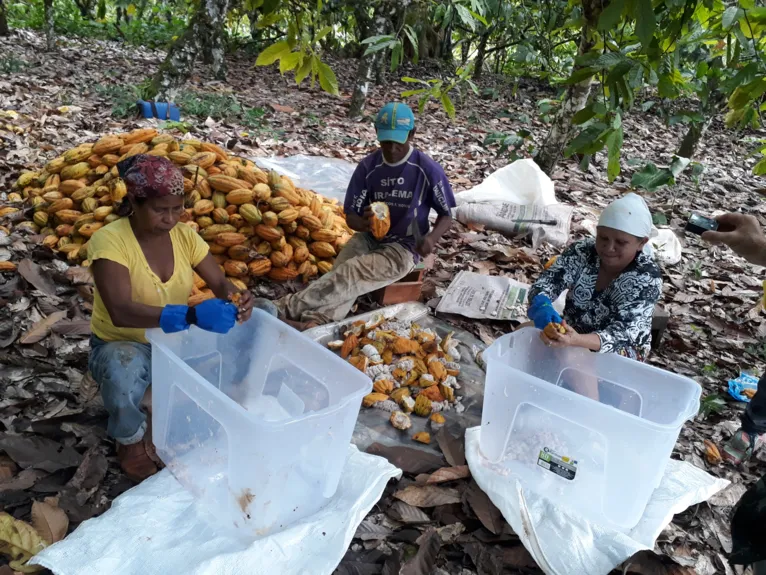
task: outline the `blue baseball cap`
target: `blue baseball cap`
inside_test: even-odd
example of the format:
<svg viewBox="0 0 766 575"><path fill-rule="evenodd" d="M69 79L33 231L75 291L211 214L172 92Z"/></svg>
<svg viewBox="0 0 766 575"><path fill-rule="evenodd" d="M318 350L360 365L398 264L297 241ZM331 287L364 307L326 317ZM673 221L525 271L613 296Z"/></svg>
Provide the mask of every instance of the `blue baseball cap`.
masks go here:
<svg viewBox="0 0 766 575"><path fill-rule="evenodd" d="M398 103L388 103L378 112L375 123L379 142L393 141L402 144L406 143L410 133L415 128L415 120L413 112L406 104Z"/></svg>

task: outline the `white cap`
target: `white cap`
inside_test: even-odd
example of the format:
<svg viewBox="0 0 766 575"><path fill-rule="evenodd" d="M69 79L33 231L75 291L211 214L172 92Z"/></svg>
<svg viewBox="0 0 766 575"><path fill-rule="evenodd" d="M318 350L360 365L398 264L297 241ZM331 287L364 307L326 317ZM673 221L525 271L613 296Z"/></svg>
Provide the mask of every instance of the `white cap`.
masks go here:
<svg viewBox="0 0 766 575"><path fill-rule="evenodd" d="M633 192L628 194L614 201L606 207L599 218L598 225L625 232L640 238L651 238L657 235L658 231L653 225L651 214L643 198Z"/></svg>

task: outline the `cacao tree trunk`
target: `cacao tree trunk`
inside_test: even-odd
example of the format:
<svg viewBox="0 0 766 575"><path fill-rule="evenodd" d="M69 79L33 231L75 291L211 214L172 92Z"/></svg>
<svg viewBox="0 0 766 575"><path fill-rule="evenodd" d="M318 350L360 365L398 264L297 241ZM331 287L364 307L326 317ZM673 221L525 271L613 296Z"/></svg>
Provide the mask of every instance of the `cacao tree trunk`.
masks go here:
<svg viewBox="0 0 766 575"><path fill-rule="evenodd" d="M149 91L149 95L158 101L171 102L188 78L192 75L195 61L202 47L203 38L210 42L209 30L218 29L221 33L215 42L208 45L217 51L212 57L213 70L216 75L225 73L224 66L224 56L222 32L229 0L202 0L183 35L172 44L165 59L151 80Z"/></svg>
<svg viewBox="0 0 766 575"><path fill-rule="evenodd" d="M470 49L470 42L463 39L463 40L460 46L461 50L461 66L464 67L467 61Z"/></svg>
<svg viewBox="0 0 766 575"><path fill-rule="evenodd" d="M0 36L6 36L10 35L10 32L7 20L7 15L4 0L0 0Z"/></svg>
<svg viewBox="0 0 766 575"><path fill-rule="evenodd" d="M685 158L692 159L697 149L699 143L706 133L713 119L711 116L701 123L691 123L687 132L682 140L676 155Z"/></svg>
<svg viewBox="0 0 766 575"><path fill-rule="evenodd" d="M203 24L203 34L201 38L201 45L204 63L211 66L215 78L224 81L226 76L225 61L224 31L226 16L228 9L228 0L207 0L203 2L207 9Z"/></svg>
<svg viewBox="0 0 766 575"><path fill-rule="evenodd" d="M379 51L366 56L362 55L359 60L355 79L354 88L348 112L348 117L358 117L362 115L365 105L370 84L376 76L379 69L378 63L383 60L383 55L384 51ZM369 37L385 34L387 29L387 20L381 12L376 13L373 19L372 25L367 28L370 32Z"/></svg>
<svg viewBox="0 0 766 575"><path fill-rule="evenodd" d="M443 31L439 33L439 50L438 54L443 61L450 63L453 61L452 41L452 29L451 24Z"/></svg>
<svg viewBox="0 0 766 575"><path fill-rule="evenodd" d="M55 50L55 44L56 40L54 27L55 23L53 0L44 0L44 20L47 50L51 51Z"/></svg>
<svg viewBox="0 0 766 575"><path fill-rule="evenodd" d="M489 31L486 31L481 37L478 45L477 56L474 63L473 80L479 80L481 77L483 69L487 45L489 38Z"/></svg>
<svg viewBox="0 0 766 575"><path fill-rule="evenodd" d="M589 76L577 83L570 85L566 91L560 107L554 119L544 142L535 158L536 162L545 173L550 175L562 156L572 132L572 117L586 105L590 94L593 76ZM578 46L578 56L582 56L590 51L595 44L595 28L602 10L608 5L608 1L601 4L600 0L583 0L583 10L585 21ZM574 66L573 72L578 70L580 66Z"/></svg>

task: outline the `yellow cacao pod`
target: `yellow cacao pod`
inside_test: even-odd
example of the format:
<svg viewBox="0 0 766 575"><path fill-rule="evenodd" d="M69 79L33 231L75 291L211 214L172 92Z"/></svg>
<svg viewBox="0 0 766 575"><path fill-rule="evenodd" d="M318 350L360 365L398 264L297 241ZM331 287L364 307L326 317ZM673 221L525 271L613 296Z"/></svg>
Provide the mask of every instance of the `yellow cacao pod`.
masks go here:
<svg viewBox="0 0 766 575"><path fill-rule="evenodd" d="M296 237L297 237L304 240L309 240L310 238L310 230L304 226L300 225L298 225L294 233Z"/></svg>
<svg viewBox="0 0 766 575"><path fill-rule="evenodd" d="M60 223L65 224L73 224L83 214L79 211L70 209L62 209L62 210L55 212L55 217Z"/></svg>
<svg viewBox="0 0 766 575"><path fill-rule="evenodd" d="M23 201L23 199L21 195L17 193L9 193L7 197L8 201L11 202L19 202Z"/></svg>
<svg viewBox="0 0 766 575"><path fill-rule="evenodd" d="M264 256L268 256L271 254L272 250L271 244L267 241L263 241L258 243L256 247L256 251L258 255Z"/></svg>
<svg viewBox="0 0 766 575"><path fill-rule="evenodd" d="M191 163L181 167L181 171L187 179L190 179L194 186L200 179L204 179L208 177L206 170L200 166Z"/></svg>
<svg viewBox="0 0 766 575"><path fill-rule="evenodd" d="M12 262L8 261L0 261L0 272L11 272L16 270L17 268L16 264Z"/></svg>
<svg viewBox="0 0 766 575"><path fill-rule="evenodd" d="M262 213L262 222L263 224L271 227L275 227L279 224L279 220L277 214L271 211L267 211Z"/></svg>
<svg viewBox="0 0 766 575"><path fill-rule="evenodd" d="M202 290L199 294L195 294L189 297L187 301L187 306L193 307L204 301L215 298L214 294L211 290L207 289L206 290Z"/></svg>
<svg viewBox="0 0 766 575"><path fill-rule="evenodd" d="M251 204L244 204L239 207L238 212L244 219L247 223L253 226L262 223L262 216L260 210L255 206Z"/></svg>
<svg viewBox="0 0 766 575"><path fill-rule="evenodd" d="M246 224L246 222L242 216L234 212L229 218L228 223L232 225L238 229Z"/></svg>
<svg viewBox="0 0 766 575"><path fill-rule="evenodd" d="M233 260L228 260L223 264L226 274L235 277L239 277L247 275L248 271L248 267L246 263L241 261Z"/></svg>
<svg viewBox="0 0 766 575"><path fill-rule="evenodd" d="M43 211L36 211L33 216L33 221L37 226L43 227L47 225L49 217L49 214Z"/></svg>
<svg viewBox="0 0 766 575"><path fill-rule="evenodd" d="M257 201L268 201L271 197L271 189L266 184L260 183L253 187L254 196Z"/></svg>
<svg viewBox="0 0 766 575"><path fill-rule="evenodd" d="M128 150L123 155L122 159L124 159L135 156L140 154L144 154L148 152L149 148L147 144L142 142L143 143L136 143L132 145L125 144L130 146ZM125 146L120 150L124 150Z"/></svg>
<svg viewBox="0 0 766 575"><path fill-rule="evenodd" d="M106 154L113 154L119 150L125 143L121 138L114 136L104 136L95 143L92 149L92 153L102 157Z"/></svg>
<svg viewBox="0 0 766 575"><path fill-rule="evenodd" d="M274 268L278 268L286 266L290 262L290 258L287 257L283 252L279 251L273 251L270 256L271 261Z"/></svg>
<svg viewBox="0 0 766 575"><path fill-rule="evenodd" d="M216 158L215 154L208 152L199 152L191 157L189 164L195 164L205 169L209 168L215 164Z"/></svg>
<svg viewBox="0 0 766 575"><path fill-rule="evenodd" d="M227 204L226 199L226 195L221 192L214 192L211 198L216 208L226 208Z"/></svg>
<svg viewBox="0 0 766 575"><path fill-rule="evenodd" d="M98 201L94 198L86 198L81 202L80 207L83 212L87 213L91 213L95 212L98 208ZM103 206L110 209L111 209L111 206Z"/></svg>
<svg viewBox="0 0 766 575"><path fill-rule="evenodd" d="M325 260L319 260L316 265L320 274L325 274L331 271L333 266L332 262Z"/></svg>
<svg viewBox="0 0 766 575"><path fill-rule="evenodd" d="M232 232L236 232L236 228L230 225L226 224L214 224L206 227L202 231L200 235L204 240L209 241L214 241L220 233Z"/></svg>
<svg viewBox="0 0 766 575"><path fill-rule="evenodd" d="M92 153L92 146L79 146L69 150L64 154L64 158L67 163L72 164L80 162L87 159Z"/></svg>
<svg viewBox="0 0 766 575"><path fill-rule="evenodd" d="M53 214L62 210L70 210L74 207L74 203L72 199L68 198L62 198L52 202L47 209L48 214Z"/></svg>
<svg viewBox="0 0 766 575"><path fill-rule="evenodd" d="M318 242L326 242L331 243L335 242L338 236L337 233L331 230L323 229L318 230L311 231L311 238Z"/></svg>
<svg viewBox="0 0 766 575"><path fill-rule="evenodd" d="M370 229L375 238L379 239L379 240L385 237L389 230L391 225L391 220L389 208L387 204L383 202L372 202L371 207L372 213L370 219Z"/></svg>
<svg viewBox="0 0 766 575"><path fill-rule="evenodd" d="M257 168L238 167L238 178L249 183L254 186L257 184L267 184L268 178L265 172Z"/></svg>
<svg viewBox="0 0 766 575"><path fill-rule="evenodd" d="M71 195L76 191L85 187L86 187L86 184L79 180L65 180L60 183L58 187L59 192L65 195Z"/></svg>
<svg viewBox="0 0 766 575"><path fill-rule="evenodd" d="M272 188L273 194L278 197L282 197L288 200L292 206L297 206L301 204L301 198L295 191L288 188L282 185Z"/></svg>
<svg viewBox="0 0 766 575"><path fill-rule="evenodd" d="M18 188L23 188L31 185L39 176L39 172L28 171L22 173L17 180L14 186Z"/></svg>
<svg viewBox="0 0 766 575"><path fill-rule="evenodd" d="M206 179L199 179L196 184L196 190L199 190L200 196L204 199L210 199L213 193L209 183Z"/></svg>
<svg viewBox="0 0 766 575"><path fill-rule="evenodd" d="M242 244L246 241L246 237L241 234L233 232L224 232L217 235L214 242L225 247L229 247L237 245Z"/></svg>
<svg viewBox="0 0 766 575"><path fill-rule="evenodd" d="M211 216L215 223L226 224L229 220L229 213L225 209L221 208L215 208L211 214Z"/></svg>
<svg viewBox="0 0 766 575"><path fill-rule="evenodd" d="M75 202L80 202L87 198L93 198L96 193L96 188L92 186L86 186L79 189L72 193L70 197Z"/></svg>
<svg viewBox="0 0 766 575"><path fill-rule="evenodd" d="M278 223L282 225L286 225L294 222L298 217L298 210L293 208L289 208L282 211L278 213Z"/></svg>
<svg viewBox="0 0 766 575"><path fill-rule="evenodd" d="M101 158L102 164L110 168L114 166L119 162L120 158L118 155L112 154L104 154Z"/></svg>
<svg viewBox="0 0 766 575"><path fill-rule="evenodd" d="M110 196L111 200L115 203L120 202L124 198L127 193L127 188L123 180L119 178L110 181Z"/></svg>
<svg viewBox="0 0 766 575"><path fill-rule="evenodd" d="M46 171L52 174L56 174L60 173L67 164L63 157L58 157L48 163L45 167L45 171Z"/></svg>
<svg viewBox="0 0 766 575"><path fill-rule="evenodd" d="M336 253L334 247L330 243L321 241L316 241L309 244L309 249L311 253L320 258L328 258L335 257Z"/></svg>
<svg viewBox="0 0 766 575"><path fill-rule="evenodd" d="M227 193L236 190L242 189L249 190L252 186L247 182L238 179L223 175L213 175L208 178L209 183L214 190L221 191Z"/></svg>
<svg viewBox="0 0 766 575"><path fill-rule="evenodd" d="M175 151L168 154L168 158L175 164L179 166L187 165L190 161L192 156L186 153L179 151Z"/></svg>
<svg viewBox="0 0 766 575"><path fill-rule="evenodd" d="M150 142L155 137L159 134L155 128L143 128L141 129L137 129L121 136L125 143L126 144L133 144Z"/></svg>
<svg viewBox="0 0 766 575"><path fill-rule="evenodd" d="M294 269L287 267L282 267L280 268L273 268L269 271L268 276L271 279L275 281L287 281L292 280L298 277L298 273L296 269Z"/></svg>
<svg viewBox="0 0 766 575"><path fill-rule="evenodd" d="M102 206L93 210L95 221L104 221L113 211L113 206Z"/></svg>
<svg viewBox="0 0 766 575"><path fill-rule="evenodd" d="M104 226L104 222L90 222L92 223L87 223L81 226L78 231L80 235L89 238L97 231Z"/></svg>
<svg viewBox="0 0 766 575"><path fill-rule="evenodd" d="M90 168L87 162L81 162L65 167L61 170L60 175L62 181L71 180L75 180L86 176Z"/></svg>
<svg viewBox="0 0 766 575"><path fill-rule="evenodd" d="M274 197L267 200L272 211L278 213L282 211L292 207L288 200L284 198L280 197Z"/></svg>
<svg viewBox="0 0 766 575"><path fill-rule="evenodd" d="M294 248L293 260L298 264L302 264L308 261L309 253L309 249L305 246L301 246L303 247Z"/></svg>
<svg viewBox="0 0 766 575"><path fill-rule="evenodd" d="M196 222L201 229L204 229L214 224L214 222L211 217L205 216L201 216L196 219Z"/></svg>
<svg viewBox="0 0 766 575"><path fill-rule="evenodd" d="M242 244L230 246L227 252L230 259L247 262L251 260L255 254L252 251L248 246Z"/></svg>
<svg viewBox="0 0 766 575"><path fill-rule="evenodd" d="M201 150L208 153L214 153L215 161L226 162L228 159L228 153L219 146L215 144L208 142L201 142L200 147Z"/></svg>
<svg viewBox="0 0 766 575"><path fill-rule="evenodd" d="M151 139L150 143L152 146L165 145L175 141L174 137L169 134L160 134Z"/></svg>
<svg viewBox="0 0 766 575"><path fill-rule="evenodd" d="M263 276L269 273L272 267L272 262L268 259L261 259L250 262L248 266L248 271L250 275L258 277Z"/></svg>
<svg viewBox="0 0 766 575"><path fill-rule="evenodd" d="M237 189L227 193L226 197L226 201L230 204L235 205L239 205L247 203L251 203L253 200L253 192L249 189Z"/></svg>
<svg viewBox="0 0 766 575"><path fill-rule="evenodd" d="M200 216L206 215L211 213L215 208L214 203L210 200L200 200L195 202L193 207L195 215Z"/></svg>
<svg viewBox="0 0 766 575"><path fill-rule="evenodd" d="M317 217L312 215L313 216L306 216L301 218L301 224L310 231L314 231L318 230L323 229L323 225L321 220Z"/></svg>

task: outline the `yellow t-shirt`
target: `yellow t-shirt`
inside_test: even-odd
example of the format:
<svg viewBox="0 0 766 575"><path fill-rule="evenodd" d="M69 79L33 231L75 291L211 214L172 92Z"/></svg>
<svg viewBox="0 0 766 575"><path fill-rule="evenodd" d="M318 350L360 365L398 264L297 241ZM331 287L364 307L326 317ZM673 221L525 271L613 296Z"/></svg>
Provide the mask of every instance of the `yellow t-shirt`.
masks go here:
<svg viewBox="0 0 766 575"><path fill-rule="evenodd" d="M128 218L122 218L98 230L88 241L88 259L93 262L99 259L106 259L125 266L129 270L132 292L132 301L159 307L171 304L179 305L186 304L193 287L193 270L207 255L209 248L203 239L188 226L179 223L170 232L174 257L174 273L167 282L163 283L151 269L134 234ZM145 328L122 328L114 326L97 288L96 288L91 323L91 331L98 337L105 341L132 341L146 343Z"/></svg>

